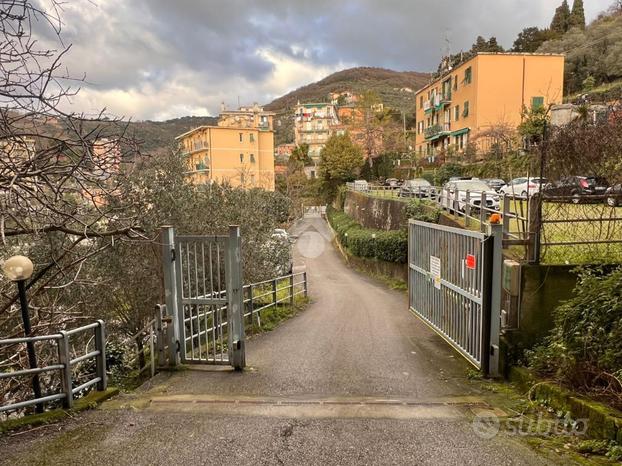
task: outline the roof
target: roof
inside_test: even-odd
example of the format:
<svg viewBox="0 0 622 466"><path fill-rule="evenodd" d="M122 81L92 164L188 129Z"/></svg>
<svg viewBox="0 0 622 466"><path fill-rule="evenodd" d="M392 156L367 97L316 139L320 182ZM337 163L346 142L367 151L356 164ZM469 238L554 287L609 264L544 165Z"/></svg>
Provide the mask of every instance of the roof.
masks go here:
<svg viewBox="0 0 622 466"><path fill-rule="evenodd" d="M474 60L480 56L523 56L528 57L532 56L545 57L565 57L565 54L549 53L533 53L511 52L478 52L473 56L457 65L452 70L445 72L425 86L415 91L416 95L430 87L435 85L444 79L458 68L463 66Z"/></svg>
<svg viewBox="0 0 622 466"><path fill-rule="evenodd" d="M196 132L208 129L218 129L241 130L248 131L267 132L274 132L274 130L270 130L258 128L243 128L235 126L223 126L203 125L188 131L174 138L176 140L182 139Z"/></svg>

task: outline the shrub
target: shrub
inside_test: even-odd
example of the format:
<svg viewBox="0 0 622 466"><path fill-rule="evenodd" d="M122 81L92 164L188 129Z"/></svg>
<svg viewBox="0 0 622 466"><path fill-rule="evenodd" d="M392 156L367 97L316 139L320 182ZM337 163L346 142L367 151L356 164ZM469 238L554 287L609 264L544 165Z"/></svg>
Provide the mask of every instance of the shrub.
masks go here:
<svg viewBox="0 0 622 466"><path fill-rule="evenodd" d="M577 389L583 389L611 396L616 406L622 406L622 267L606 272L598 268L581 270L575 292L575 297L565 302L554 311L555 326L545 343L536 349L529 355L531 364L538 372L554 377L558 380Z"/></svg>
<svg viewBox="0 0 622 466"><path fill-rule="evenodd" d="M406 218L411 219L432 223L438 223L442 212L442 210L434 205L428 204L418 199L414 199L407 204L404 211Z"/></svg>
<svg viewBox="0 0 622 466"><path fill-rule="evenodd" d="M336 210L329 206L327 213L328 220L335 231L341 244L345 246L348 251L355 256L367 258L375 258L383 261L399 263L407 263L408 240L406 231L402 230L398 231L388 231L367 229L363 227L350 217L344 213Z"/></svg>

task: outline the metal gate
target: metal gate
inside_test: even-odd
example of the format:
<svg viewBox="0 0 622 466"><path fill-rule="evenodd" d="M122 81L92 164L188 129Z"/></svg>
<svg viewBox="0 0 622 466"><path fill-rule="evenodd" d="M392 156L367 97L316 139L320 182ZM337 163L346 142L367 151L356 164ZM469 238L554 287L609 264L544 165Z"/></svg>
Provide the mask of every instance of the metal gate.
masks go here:
<svg viewBox="0 0 622 466"><path fill-rule="evenodd" d="M492 225L491 235L472 231L411 220L409 226L409 303L410 309L470 362L487 374L496 375L498 370L498 357L500 280L493 280L494 271L500 273L500 240L497 225ZM498 271L494 261L499 261Z"/></svg>
<svg viewBox="0 0 622 466"><path fill-rule="evenodd" d="M245 340L243 320L242 279L239 226L232 226L228 236L177 235L172 227L165 227L162 232L164 272L167 311L174 322L174 338L176 342L176 352L181 363L196 363L220 365L231 365L240 370L245 366Z"/></svg>

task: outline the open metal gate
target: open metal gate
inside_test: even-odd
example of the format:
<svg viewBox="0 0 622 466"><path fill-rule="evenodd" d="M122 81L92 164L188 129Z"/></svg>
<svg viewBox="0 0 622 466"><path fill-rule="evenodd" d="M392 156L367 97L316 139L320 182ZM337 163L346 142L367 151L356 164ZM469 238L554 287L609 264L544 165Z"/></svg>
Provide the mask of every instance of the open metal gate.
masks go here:
<svg viewBox="0 0 622 466"><path fill-rule="evenodd" d="M232 226L227 236L177 235L172 227L165 227L162 231L164 273L167 312L174 323L174 354L169 354L169 359L183 363L197 363L219 365L231 365L240 370L245 366L245 338L243 320L243 295L239 227Z"/></svg>
<svg viewBox="0 0 622 466"><path fill-rule="evenodd" d="M410 309L470 362L486 374L497 375L499 352L499 325L500 279L493 279L495 273L500 276L501 246L500 225L491 225L492 231L488 234L412 220L409 223L409 303Z"/></svg>

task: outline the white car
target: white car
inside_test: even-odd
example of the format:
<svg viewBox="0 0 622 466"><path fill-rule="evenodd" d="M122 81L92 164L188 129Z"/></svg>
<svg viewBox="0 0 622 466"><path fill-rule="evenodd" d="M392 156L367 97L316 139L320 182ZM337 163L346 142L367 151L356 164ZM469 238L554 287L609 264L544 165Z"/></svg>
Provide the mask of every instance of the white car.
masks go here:
<svg viewBox="0 0 622 466"><path fill-rule="evenodd" d="M478 179L472 179L470 180L460 180L448 182L443 188L441 200L441 206L451 211L456 209L463 212L466 210L467 200L467 192L468 190L469 205L473 208L479 209L482 203L483 193L485 193L486 205L487 209L500 210L500 200L499 195L484 182Z"/></svg>
<svg viewBox="0 0 622 466"><path fill-rule="evenodd" d="M526 198L534 194L539 192L541 179L538 177L522 177L513 179L499 190L500 195L507 194L513 197L521 197ZM548 184L548 180L542 177L542 186L544 187Z"/></svg>

